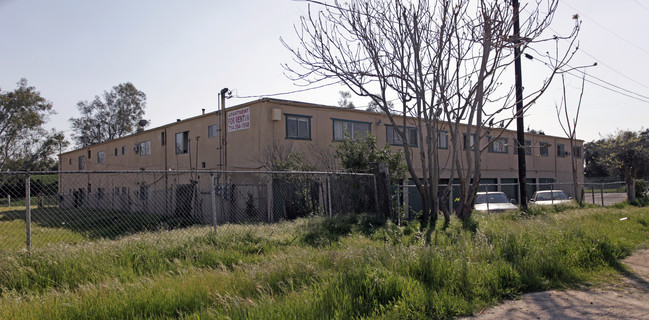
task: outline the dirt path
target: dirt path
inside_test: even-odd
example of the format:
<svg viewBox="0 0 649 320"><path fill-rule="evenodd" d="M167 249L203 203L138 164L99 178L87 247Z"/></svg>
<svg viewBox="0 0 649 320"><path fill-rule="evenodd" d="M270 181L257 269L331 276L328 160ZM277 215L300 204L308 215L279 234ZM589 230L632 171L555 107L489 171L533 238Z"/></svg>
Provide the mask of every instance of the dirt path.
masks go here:
<svg viewBox="0 0 649 320"><path fill-rule="evenodd" d="M637 252L623 261L631 271L622 276L616 283L585 291L570 290L566 291L551 291L526 294L516 301L508 301L484 311L481 315L464 319L617 319L649 319L649 250L645 249Z"/></svg>

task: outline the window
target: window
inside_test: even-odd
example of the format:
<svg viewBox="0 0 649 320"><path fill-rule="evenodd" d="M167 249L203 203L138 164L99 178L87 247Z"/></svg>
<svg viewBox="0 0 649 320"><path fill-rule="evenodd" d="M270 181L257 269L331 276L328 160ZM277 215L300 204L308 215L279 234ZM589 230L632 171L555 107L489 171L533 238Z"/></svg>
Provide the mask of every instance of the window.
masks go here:
<svg viewBox="0 0 649 320"><path fill-rule="evenodd" d="M104 151L98 151L97 154L97 163L100 163L98 164L104 163L105 159L105 155Z"/></svg>
<svg viewBox="0 0 649 320"><path fill-rule="evenodd" d="M303 139L310 140L311 136L310 123L311 117L307 116L291 115L285 113L286 123L286 139Z"/></svg>
<svg viewBox="0 0 649 320"><path fill-rule="evenodd" d="M119 195L120 193L120 188L118 187L114 187L114 195Z"/></svg>
<svg viewBox="0 0 649 320"><path fill-rule="evenodd" d="M470 137L469 141L467 143L467 138L466 134L463 134L463 149L466 149L467 147L471 147L472 150L475 143L475 134L471 134Z"/></svg>
<svg viewBox="0 0 649 320"><path fill-rule="evenodd" d="M91 159L91 150L89 150L87 151L88 157L88 159Z"/></svg>
<svg viewBox="0 0 649 320"><path fill-rule="evenodd" d="M69 158L69 165L72 165L72 160L73 159Z"/></svg>
<svg viewBox="0 0 649 320"><path fill-rule="evenodd" d="M143 186L140 186L139 195L140 200L149 200L150 198L149 194L150 192L150 187L145 185L141 185Z"/></svg>
<svg viewBox="0 0 649 320"><path fill-rule="evenodd" d="M147 156L151 155L151 146L150 141L139 142L139 150L140 156Z"/></svg>
<svg viewBox="0 0 649 320"><path fill-rule="evenodd" d="M185 154L189 152L189 131L184 131L186 132L182 132L176 133L175 140L175 153L178 154Z"/></svg>
<svg viewBox="0 0 649 320"><path fill-rule="evenodd" d="M524 149L525 147L525 153L526 155L530 155L532 154L531 141L532 140L525 140ZM518 154L518 150L519 144L517 140L518 139L514 139L514 146L515 144L514 154Z"/></svg>
<svg viewBox="0 0 649 320"><path fill-rule="evenodd" d="M124 155L125 155L126 148L127 147L123 146L121 148L121 154Z"/></svg>
<svg viewBox="0 0 649 320"><path fill-rule="evenodd" d="M365 136L371 132L371 123L367 122L350 121L346 120L333 119L333 140L338 141L342 140L346 134L353 139L360 138Z"/></svg>
<svg viewBox="0 0 649 320"><path fill-rule="evenodd" d="M438 148L443 149L448 149L448 135L447 131L439 130L438 133Z"/></svg>
<svg viewBox="0 0 649 320"><path fill-rule="evenodd" d="M216 137L217 135L217 125L215 124L208 126L208 138L212 137Z"/></svg>
<svg viewBox="0 0 649 320"><path fill-rule="evenodd" d="M564 157L566 156L565 145L563 144L557 144L557 157Z"/></svg>
<svg viewBox="0 0 649 320"><path fill-rule="evenodd" d="M114 155L117 156L118 156L118 148L115 148L114 151Z"/></svg>
<svg viewBox="0 0 649 320"><path fill-rule="evenodd" d="M494 139L493 137L489 137L489 141L494 140L491 144L490 144L488 148L488 152L495 153L508 153L508 139L506 138L500 138Z"/></svg>
<svg viewBox="0 0 649 320"><path fill-rule="evenodd" d="M404 143L400 135L395 131L393 126L389 125L386 128L386 136L387 142L391 145L403 145ZM405 132L408 140L409 146L416 147L418 146L417 129L413 127L407 127ZM403 130L403 126L398 126L399 130Z"/></svg>
<svg viewBox="0 0 649 320"><path fill-rule="evenodd" d="M78 170L82 170L85 169L85 157L83 156L79 156L78 159Z"/></svg>
<svg viewBox="0 0 649 320"><path fill-rule="evenodd" d="M549 143L545 142L540 142L540 155L544 157L548 157L549 155Z"/></svg>
<svg viewBox="0 0 649 320"><path fill-rule="evenodd" d="M105 189L100 187L101 188L97 188L97 195L98 199L104 199L105 195Z"/></svg>
<svg viewBox="0 0 649 320"><path fill-rule="evenodd" d="M166 132L162 131L164 132L161 132L161 144L163 147L166 143Z"/></svg>
<svg viewBox="0 0 649 320"><path fill-rule="evenodd" d="M581 156L581 147L579 146L574 146L573 149L573 156L576 158L581 158L582 154Z"/></svg>

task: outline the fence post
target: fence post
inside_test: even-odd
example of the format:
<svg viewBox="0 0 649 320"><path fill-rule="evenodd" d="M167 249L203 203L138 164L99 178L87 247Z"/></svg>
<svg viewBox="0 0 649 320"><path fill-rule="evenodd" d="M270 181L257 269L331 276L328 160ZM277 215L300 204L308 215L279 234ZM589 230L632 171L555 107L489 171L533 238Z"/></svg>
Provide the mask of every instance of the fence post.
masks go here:
<svg viewBox="0 0 649 320"><path fill-rule="evenodd" d="M30 203L31 199L30 194L30 175L31 174L27 173L25 179L26 197L25 195L26 211L26 243L27 249L31 249L31 212Z"/></svg>
<svg viewBox="0 0 649 320"><path fill-rule="evenodd" d="M375 204L375 209L377 214L379 214L379 207L378 192L376 175L373 175L374 192Z"/></svg>
<svg viewBox="0 0 649 320"><path fill-rule="evenodd" d="M603 193L604 195L603 190L604 185L602 182L600 190L601 199L602 207L604 207L604 198Z"/></svg>
<svg viewBox="0 0 649 320"><path fill-rule="evenodd" d="M595 204L596 204L594 193L594 185L591 185L591 189L592 203Z"/></svg>
<svg viewBox="0 0 649 320"><path fill-rule="evenodd" d="M403 185L403 189L404 209L404 215L405 219L410 220L409 211L409 189L406 182L408 181L404 180Z"/></svg>
<svg viewBox="0 0 649 320"><path fill-rule="evenodd" d="M332 174L327 177L327 195L328 211L329 217L332 217L331 195L331 178L333 174Z"/></svg>
<svg viewBox="0 0 649 320"><path fill-rule="evenodd" d="M8 204L7 206L10 207L11 205L11 195L9 194L7 194Z"/></svg>
<svg viewBox="0 0 649 320"><path fill-rule="evenodd" d="M217 215L216 202L215 185L214 181L215 177L211 172L210 177L210 194L211 198L212 216L212 221L215 234L217 231Z"/></svg>
<svg viewBox="0 0 649 320"><path fill-rule="evenodd" d="M401 217L402 213L401 206L401 192L399 191L398 184L397 185L396 193L397 197L397 221L399 226L401 226Z"/></svg>
<svg viewBox="0 0 649 320"><path fill-rule="evenodd" d="M267 183L267 216L268 222L272 222L273 220L273 193L274 195L273 188L273 182L272 175L271 175Z"/></svg>

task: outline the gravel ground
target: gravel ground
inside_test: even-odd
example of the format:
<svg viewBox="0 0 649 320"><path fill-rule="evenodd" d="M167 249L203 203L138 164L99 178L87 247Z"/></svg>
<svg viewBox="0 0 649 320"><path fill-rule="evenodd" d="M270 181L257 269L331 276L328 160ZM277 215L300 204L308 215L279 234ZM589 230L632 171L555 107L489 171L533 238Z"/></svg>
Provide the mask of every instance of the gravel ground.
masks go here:
<svg viewBox="0 0 649 320"><path fill-rule="evenodd" d="M475 316L463 319L649 319L649 250L640 250L623 261L629 268L629 272L623 275L615 282L595 288L582 291L572 290L539 292L522 295L519 300L509 301L483 311Z"/></svg>

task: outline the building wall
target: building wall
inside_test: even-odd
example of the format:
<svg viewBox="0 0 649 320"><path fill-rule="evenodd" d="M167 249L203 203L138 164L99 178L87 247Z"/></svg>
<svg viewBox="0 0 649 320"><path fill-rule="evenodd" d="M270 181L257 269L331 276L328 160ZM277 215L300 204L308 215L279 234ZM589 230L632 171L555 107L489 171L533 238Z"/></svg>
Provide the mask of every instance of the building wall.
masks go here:
<svg viewBox="0 0 649 320"><path fill-rule="evenodd" d="M210 136L209 129L212 124L220 128L227 119L219 118L218 112L211 112L118 139L61 154L61 171L151 170L162 170L166 171L198 169L213 170L269 170L268 156L277 153L298 152L304 155L305 160L324 170L331 168L336 163L332 157L336 142L334 138L334 121L344 121L369 127L372 134L376 135L379 147L388 143L387 131L390 126L389 119L383 115L359 110L351 110L297 102L272 99L264 99L228 108L227 113L232 115L238 111L242 116L237 124L244 125L242 129L226 132L226 146L222 151L219 147L220 135ZM531 145L531 154L527 156L527 177L534 183L546 182L567 183L572 181L569 139L535 134L525 134ZM104 188L103 192L124 197L139 192L139 186L146 184L153 185L154 178L156 188L190 184L193 179L185 174L170 180L167 174L164 179L151 177L149 182L137 177L120 179L105 175L62 180L61 190L65 195L81 190L88 193L97 192L98 188ZM498 153L485 150L481 157L483 181L499 183L510 182L517 177L517 157L514 150L515 131L505 130L499 137L506 139L506 153ZM310 128L308 137L290 137L287 132L290 125L286 122L294 123L297 118L307 120ZM449 178L450 154L448 149L439 149L442 178ZM189 140L189 148L177 149L176 136L185 132ZM420 172L419 143L412 147L415 170ZM583 183L583 162L580 156L578 166L578 179ZM547 155L541 154L541 143L549 144ZM495 128L486 135L497 135L503 130ZM558 154L558 145L565 145L563 156ZM203 188L209 181L195 181ZM480 146L485 146L488 141L486 137L480 141ZM403 146L392 146L392 150L400 150ZM408 119L408 126L414 126L412 119ZM569 193L574 194L573 190L562 187ZM177 201L172 197L164 201ZM583 141L577 141L580 149ZM103 162L100 155L103 151Z"/></svg>

